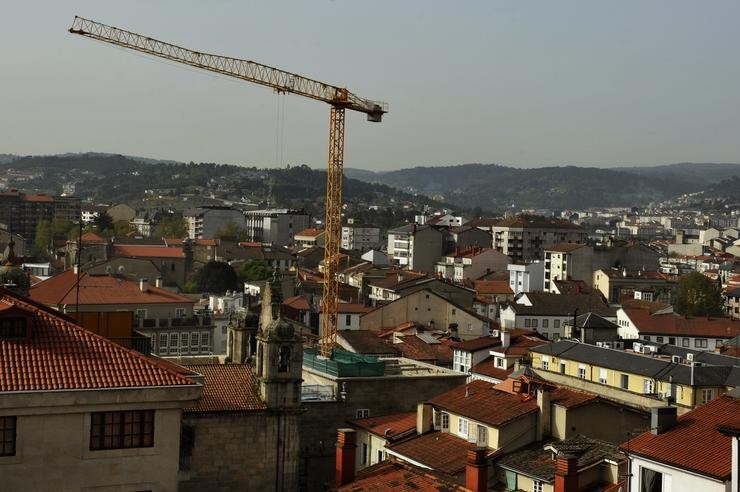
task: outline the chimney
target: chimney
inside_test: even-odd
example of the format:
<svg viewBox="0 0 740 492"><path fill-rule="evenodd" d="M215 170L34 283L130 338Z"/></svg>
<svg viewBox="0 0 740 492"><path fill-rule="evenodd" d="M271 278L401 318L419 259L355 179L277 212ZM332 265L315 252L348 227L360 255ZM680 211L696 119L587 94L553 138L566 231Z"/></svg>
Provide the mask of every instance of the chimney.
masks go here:
<svg viewBox="0 0 740 492"><path fill-rule="evenodd" d="M483 447L477 447L474 449L468 450L465 474L465 486L467 490L474 492L484 492L488 490L488 463L486 458L487 448Z"/></svg>
<svg viewBox="0 0 740 492"><path fill-rule="evenodd" d="M147 278L141 278L139 283L140 291L145 293L148 291L149 283Z"/></svg>
<svg viewBox="0 0 740 492"><path fill-rule="evenodd" d="M162 288L163 286L163 281L162 277L157 277L155 281L155 286L158 288Z"/></svg>
<svg viewBox="0 0 740 492"><path fill-rule="evenodd" d="M421 435L426 433L432 430L433 424L433 406L427 403L421 402L417 404L417 421L416 426L417 434Z"/></svg>
<svg viewBox="0 0 740 492"><path fill-rule="evenodd" d="M356 430L349 428L339 428L336 446L336 486L339 487L354 481L355 475L356 443Z"/></svg>
<svg viewBox="0 0 740 492"><path fill-rule="evenodd" d="M656 407L651 409L651 434L658 435L663 433L675 426L677 422L677 407L666 406L668 407Z"/></svg>
<svg viewBox="0 0 740 492"><path fill-rule="evenodd" d="M544 436L549 436L551 432L551 405L549 388L540 387L537 391L537 403L538 409L536 433L536 440L541 441Z"/></svg>
<svg viewBox="0 0 740 492"><path fill-rule="evenodd" d="M579 492L578 461L578 456L573 454L567 454L559 452L556 458L556 474L554 492Z"/></svg>
<svg viewBox="0 0 740 492"><path fill-rule="evenodd" d="M501 348L504 349L508 348L510 346L511 332L507 330L502 328L500 332L501 344Z"/></svg>

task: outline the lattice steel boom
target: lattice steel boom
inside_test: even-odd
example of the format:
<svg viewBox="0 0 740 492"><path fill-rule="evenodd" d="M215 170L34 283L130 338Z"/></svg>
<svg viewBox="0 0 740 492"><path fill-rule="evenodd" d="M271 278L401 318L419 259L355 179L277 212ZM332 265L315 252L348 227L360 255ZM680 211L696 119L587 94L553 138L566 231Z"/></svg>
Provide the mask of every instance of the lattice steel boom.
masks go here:
<svg viewBox="0 0 740 492"><path fill-rule="evenodd" d="M345 109L365 113L369 121L379 122L388 110L386 103L362 98L341 87L334 86L279 69L247 60L199 52L77 16L68 32L173 61L273 88L277 92L292 93L331 104L330 118L326 205L326 221L323 296L322 301L321 354L329 357L336 341L339 280L338 275L340 252L344 143Z"/></svg>

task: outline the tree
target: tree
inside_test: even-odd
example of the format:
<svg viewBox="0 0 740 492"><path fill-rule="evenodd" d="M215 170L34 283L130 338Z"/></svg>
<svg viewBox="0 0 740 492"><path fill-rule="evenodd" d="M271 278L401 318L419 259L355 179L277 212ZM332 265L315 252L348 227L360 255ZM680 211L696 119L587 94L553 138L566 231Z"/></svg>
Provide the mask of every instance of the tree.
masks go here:
<svg viewBox="0 0 740 492"><path fill-rule="evenodd" d="M52 238L51 227L50 223L44 219L40 219L37 223L35 233L35 237L33 245L33 250L35 256L44 257L48 256Z"/></svg>
<svg viewBox="0 0 740 492"><path fill-rule="evenodd" d="M723 302L721 290L716 283L701 273L696 272L692 272L680 278L678 289L677 301L675 311L680 314L688 316L721 316L723 313Z"/></svg>
<svg viewBox="0 0 740 492"><path fill-rule="evenodd" d="M93 220L93 225L97 232L102 233L105 231L111 231L114 229L114 225L112 217L105 211L101 211Z"/></svg>
<svg viewBox="0 0 740 492"><path fill-rule="evenodd" d="M215 261L210 261L197 273L197 279L198 289L202 292L208 292L222 294L228 290L236 290L238 285L237 275L234 269L227 263Z"/></svg>
<svg viewBox="0 0 740 492"><path fill-rule="evenodd" d="M247 240L248 236L246 229L240 226L234 221L229 221L228 223L217 230L214 234L214 238L218 239L227 238L234 238L238 241L243 241Z"/></svg>
<svg viewBox="0 0 740 492"><path fill-rule="evenodd" d="M256 281L269 279L272 274L272 270L265 262L258 260L247 260L242 263L238 273L240 280L245 281Z"/></svg>
<svg viewBox="0 0 740 492"><path fill-rule="evenodd" d="M187 234L187 227L182 215L177 214L163 219L159 222L154 230L153 236L163 238L184 238Z"/></svg>

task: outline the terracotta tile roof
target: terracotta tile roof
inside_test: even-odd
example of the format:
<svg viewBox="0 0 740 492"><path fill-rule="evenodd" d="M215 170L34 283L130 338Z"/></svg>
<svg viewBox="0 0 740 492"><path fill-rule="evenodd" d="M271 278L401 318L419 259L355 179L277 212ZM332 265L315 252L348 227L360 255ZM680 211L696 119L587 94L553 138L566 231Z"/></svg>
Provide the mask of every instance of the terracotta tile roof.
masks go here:
<svg viewBox="0 0 740 492"><path fill-rule="evenodd" d="M456 344L455 349L470 352L475 352L496 347L501 345L501 337L487 336L477 338L464 341Z"/></svg>
<svg viewBox="0 0 740 492"><path fill-rule="evenodd" d="M170 258L185 258L185 255L181 247L170 247L154 245L119 245L121 244L112 246L112 256L143 257Z"/></svg>
<svg viewBox="0 0 740 492"><path fill-rule="evenodd" d="M728 318L689 318L672 313L651 315L648 311L640 309L627 309L623 310L641 334L651 334L685 336L700 336L718 338L731 338L740 333L740 320L735 320Z"/></svg>
<svg viewBox="0 0 740 492"><path fill-rule="evenodd" d="M420 361L432 363L436 365L451 366L453 359L453 350L450 345L443 343L426 343L423 339L416 335L402 336L400 343L394 343L393 346L400 352L403 357Z"/></svg>
<svg viewBox="0 0 740 492"><path fill-rule="evenodd" d="M582 293L589 294L593 292L593 290L585 281L581 280L571 280L573 279L563 280L557 279L553 281L559 294L578 294Z"/></svg>
<svg viewBox="0 0 740 492"><path fill-rule="evenodd" d="M136 387L151 387L193 385L193 382L165 365L132 350L123 347L76 325L68 318L57 313L51 309L16 295L0 288L0 305L14 305L16 311L22 311L33 320L28 338L0 339L0 392L69 390Z"/></svg>
<svg viewBox="0 0 740 492"><path fill-rule="evenodd" d="M325 233L324 229L312 228L308 228L294 234L294 239L298 239L300 237L306 237L313 238Z"/></svg>
<svg viewBox="0 0 740 492"><path fill-rule="evenodd" d="M628 299L621 302L621 307L624 309L630 308L633 309L640 309L648 311L651 314L661 311L672 311L672 307L670 304L640 300L636 299Z"/></svg>
<svg viewBox="0 0 740 492"><path fill-rule="evenodd" d="M378 338L383 338L394 333L417 328L417 323L414 321L407 321L397 325L393 327L383 328L375 334Z"/></svg>
<svg viewBox="0 0 740 492"><path fill-rule="evenodd" d="M567 408L574 408L584 404L593 402L599 399L597 395L576 391L563 387L559 387L551 391L550 398L551 403Z"/></svg>
<svg viewBox="0 0 740 492"><path fill-rule="evenodd" d="M23 201L34 202L38 202L53 203L54 199L50 196L43 194L38 194L36 195L23 195Z"/></svg>
<svg viewBox="0 0 740 492"><path fill-rule="evenodd" d="M107 239L93 232L86 232L80 238L83 243L106 243Z"/></svg>
<svg viewBox="0 0 740 492"><path fill-rule="evenodd" d="M85 271L80 274L79 304L88 305L133 304L138 305L172 303L183 304L181 303L193 304L193 299L165 289L149 286L146 292L142 292L138 282L122 277L106 275L91 275ZM29 297L35 301L45 304L58 306L77 303L77 291L76 287L77 276L71 269L59 274L33 286L29 291Z"/></svg>
<svg viewBox="0 0 740 492"><path fill-rule="evenodd" d="M450 479L439 477L429 471L395 459L389 459L364 469L358 472L354 481L338 488L338 492L384 492L390 490L401 492L415 492L419 491L440 492L457 492L468 491L463 486L454 482Z"/></svg>
<svg viewBox="0 0 740 492"><path fill-rule="evenodd" d="M478 294L485 295L489 295L502 294L509 295L513 294L513 290L510 288L508 280L475 280L473 283L473 287Z"/></svg>
<svg viewBox="0 0 740 492"><path fill-rule="evenodd" d="M513 368L505 369L495 367L495 356L490 356L472 367L471 372L474 374L478 374L502 381L507 379L513 371Z"/></svg>
<svg viewBox="0 0 740 492"><path fill-rule="evenodd" d="M524 399L518 395L495 389L491 383L479 379L472 382L449 391L430 400L431 404L458 415L489 425L497 427L528 414L537 412L537 404L535 399Z"/></svg>
<svg viewBox="0 0 740 492"><path fill-rule="evenodd" d="M448 432L434 431L385 447L386 449L415 462L429 467L433 470L452 475L458 474L465 469L468 450L474 449L475 444Z"/></svg>
<svg viewBox="0 0 740 492"><path fill-rule="evenodd" d="M204 376L203 396L195 405L185 408L184 412L193 413L224 412L239 412L261 410L266 409L266 405L260 398L256 388L256 378L251 366L244 364L207 364L197 365L184 365L192 371Z"/></svg>
<svg viewBox="0 0 740 492"><path fill-rule="evenodd" d="M289 306L295 309L299 310L306 311L310 310L310 305L307 299L303 296L297 295L299 296L294 296L284 300L283 305Z"/></svg>
<svg viewBox="0 0 740 492"><path fill-rule="evenodd" d="M390 440L397 436L401 436L411 431L416 431L417 417L417 412L407 412L398 414L388 415L354 420L349 423L366 430L376 435Z"/></svg>
<svg viewBox="0 0 740 492"><path fill-rule="evenodd" d="M646 432L621 445L621 449L645 458L724 481L731 477L732 469L732 438L721 433L718 428L723 427L740 428L740 400L729 396L722 396L679 417L676 426L658 435Z"/></svg>

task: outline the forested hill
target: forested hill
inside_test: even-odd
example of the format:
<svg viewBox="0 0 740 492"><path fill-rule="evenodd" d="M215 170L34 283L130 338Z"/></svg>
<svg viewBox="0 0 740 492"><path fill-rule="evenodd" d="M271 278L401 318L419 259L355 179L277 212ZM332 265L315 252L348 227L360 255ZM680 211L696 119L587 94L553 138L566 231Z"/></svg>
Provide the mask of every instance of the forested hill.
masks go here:
<svg viewBox="0 0 740 492"><path fill-rule="evenodd" d="M682 164L641 168L616 168L610 169L570 166L523 169L491 164L466 164L457 166L419 167L375 173L369 171L348 169L346 175L370 182L382 183L454 203L464 203L490 210L501 210L513 206L517 208L576 208L600 206L619 206L642 205L687 193L703 190L723 179L740 174L740 164Z"/></svg>

